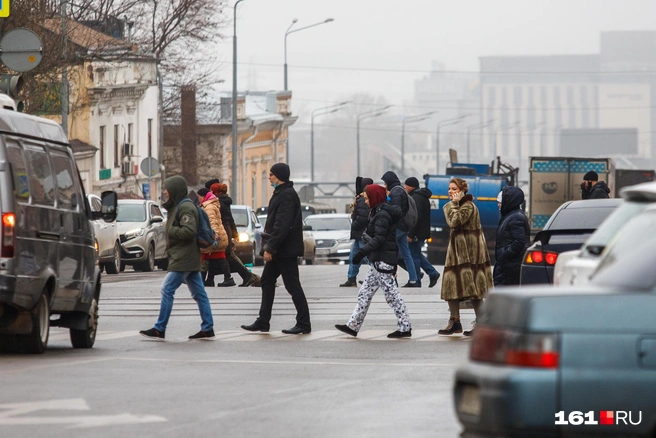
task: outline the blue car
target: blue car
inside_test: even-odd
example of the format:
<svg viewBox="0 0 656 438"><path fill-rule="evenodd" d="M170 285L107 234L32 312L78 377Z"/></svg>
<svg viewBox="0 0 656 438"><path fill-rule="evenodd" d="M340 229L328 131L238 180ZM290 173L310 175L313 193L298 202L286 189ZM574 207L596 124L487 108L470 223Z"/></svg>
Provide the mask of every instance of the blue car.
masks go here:
<svg viewBox="0 0 656 438"><path fill-rule="evenodd" d="M588 287L582 288L525 287L498 289L489 294L474 332L468 363L456 371L454 390L454 402L458 418L464 427L462 437L600 437L609 436L656 437L656 293L656 208L650 207L629 220L606 249Z"/></svg>

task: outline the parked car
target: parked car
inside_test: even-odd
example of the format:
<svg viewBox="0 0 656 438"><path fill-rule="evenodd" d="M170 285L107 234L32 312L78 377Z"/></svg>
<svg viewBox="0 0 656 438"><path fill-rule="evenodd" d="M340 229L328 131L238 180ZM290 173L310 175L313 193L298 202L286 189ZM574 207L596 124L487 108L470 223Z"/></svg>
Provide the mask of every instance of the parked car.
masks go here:
<svg viewBox="0 0 656 438"><path fill-rule="evenodd" d="M315 260L315 255L316 243L314 237L312 233L311 226L303 225L303 231L304 253L303 257L299 258L299 265L304 261L306 265L312 265ZM267 214L260 214L256 216L264 228L266 222Z"/></svg>
<svg viewBox="0 0 656 438"><path fill-rule="evenodd" d="M583 244L604 220L622 203L622 199L603 199L568 201L561 205L554 213L541 231L536 234L532 244L525 253L521 267L520 284L553 284L553 270L560 253L581 248Z"/></svg>
<svg viewBox="0 0 656 438"><path fill-rule="evenodd" d="M115 221L107 222L100 218L92 221L101 271L104 269L107 274L116 274L120 271L122 250L117 226ZM96 195L90 194L87 196L92 213L100 213L102 208L102 199Z"/></svg>
<svg viewBox="0 0 656 438"><path fill-rule="evenodd" d="M168 261L166 253L166 234L165 229L166 223L160 208L154 201L134 199L120 199L118 203L118 215L116 220L122 249L121 271L125 270L125 265L131 265L136 270L147 272L153 271L156 266L162 269L167 269Z"/></svg>
<svg viewBox="0 0 656 438"><path fill-rule="evenodd" d="M589 282L590 276L597 266L603 252L605 248L618 232L628 221L651 205L656 202L656 183L651 182L624 188L621 193L624 201L599 227L588 239L579 250L568 251L560 254L555 265L553 277L555 286L584 285Z"/></svg>
<svg viewBox="0 0 656 438"><path fill-rule="evenodd" d="M351 219L349 214L328 213L330 214L316 214L308 216L305 220L305 225L312 227L312 231L316 244L316 261L340 262L341 261L348 262L351 247L353 242L350 238Z"/></svg>
<svg viewBox="0 0 656 438"><path fill-rule="evenodd" d="M656 388L656 277L654 250L656 246L656 207L650 206L624 226L606 249L589 285L584 287L498 289L489 294L475 329L468 363L456 370L454 398L457 415L464 428L463 437L552 437L609 436L652 437L656 436L656 413L654 407Z"/></svg>
<svg viewBox="0 0 656 438"><path fill-rule="evenodd" d="M75 348L91 348L95 341L98 324L98 303L100 296L101 282L92 221L100 219L110 222L115 219L117 206L116 193L108 191L102 194L100 212L92 212L85 194L73 154L66 135L58 124L52 121L0 108L0 292L0 350L10 349L33 353L43 353L48 343L50 326L69 328L71 344Z"/></svg>
<svg viewBox="0 0 656 438"><path fill-rule="evenodd" d="M261 254L260 256L262 241L261 235L263 227L250 206L244 205L231 205L231 211L239 233L238 239L235 245L235 252L244 264L250 264L260 266L264 263Z"/></svg>

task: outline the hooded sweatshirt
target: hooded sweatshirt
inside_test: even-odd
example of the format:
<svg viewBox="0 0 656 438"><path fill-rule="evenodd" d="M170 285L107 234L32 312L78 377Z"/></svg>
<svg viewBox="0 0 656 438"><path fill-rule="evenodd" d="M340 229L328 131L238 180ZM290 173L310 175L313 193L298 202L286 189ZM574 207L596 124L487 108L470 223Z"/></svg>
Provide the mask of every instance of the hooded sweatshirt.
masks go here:
<svg viewBox="0 0 656 438"><path fill-rule="evenodd" d="M514 186L507 186L502 189L501 219L496 235L495 252L496 262L493 275L495 285L514 285L519 284L520 279L521 265L524 254L530 243L530 228L528 219L520 207L523 203L525 198L523 191L519 188Z"/></svg>
<svg viewBox="0 0 656 438"><path fill-rule="evenodd" d="M387 171L381 178L385 183L390 194L389 195L390 199L389 203L400 207L402 213L402 217L404 217L409 208L407 196L408 196L397 175L392 171ZM398 224L398 228L403 231L407 232L408 228L404 221L402 221Z"/></svg>
<svg viewBox="0 0 656 438"><path fill-rule="evenodd" d="M164 180L164 185L169 195L169 199L162 205L168 212L168 219L166 223L166 229L168 264L167 271L178 272L191 272L200 271L201 266L200 257L200 250L197 243L197 236L198 212L196 207L191 201L180 204L183 199L187 198L187 185L185 179L179 176L174 176Z"/></svg>
<svg viewBox="0 0 656 438"><path fill-rule="evenodd" d="M421 240L425 240L430 238L430 199L433 193L427 188L420 188L412 190L409 194L415 202L417 210L417 221L414 227L409 230L408 236L412 238L416 237Z"/></svg>

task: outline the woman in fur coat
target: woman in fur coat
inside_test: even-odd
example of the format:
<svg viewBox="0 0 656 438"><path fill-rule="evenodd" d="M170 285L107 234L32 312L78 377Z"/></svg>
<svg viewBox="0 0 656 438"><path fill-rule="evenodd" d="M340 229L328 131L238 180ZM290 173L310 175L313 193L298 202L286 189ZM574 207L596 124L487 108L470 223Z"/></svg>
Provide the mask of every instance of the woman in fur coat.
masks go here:
<svg viewBox="0 0 656 438"><path fill-rule="evenodd" d="M450 228L450 234L442 283L441 298L447 301L450 313L450 318L446 328L437 332L442 335L449 335L463 332L460 317L459 309L461 301L471 300L475 312L477 316L481 302L489 288L493 287L493 280L488 249L481 225L479 212L473 201L472 195L468 194L468 183L460 178L454 178L449 182L448 193L450 200L444 207L444 212L447 224ZM467 336L472 334L473 330L463 333Z"/></svg>

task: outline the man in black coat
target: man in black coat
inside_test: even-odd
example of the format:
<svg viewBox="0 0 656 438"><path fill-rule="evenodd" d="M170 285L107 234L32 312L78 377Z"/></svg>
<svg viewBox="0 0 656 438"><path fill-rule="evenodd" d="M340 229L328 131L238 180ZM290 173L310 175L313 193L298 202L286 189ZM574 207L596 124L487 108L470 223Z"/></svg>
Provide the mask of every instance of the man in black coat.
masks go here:
<svg viewBox="0 0 656 438"><path fill-rule="evenodd" d="M597 172L593 171L588 171L584 176L584 180L581 185L582 195L582 199L608 199L609 197L610 190L604 181L598 181L598 176Z"/></svg>
<svg viewBox="0 0 656 438"><path fill-rule="evenodd" d="M413 176L405 180L405 189L409 196L411 196L415 202L417 210L417 222L414 227L409 230L408 235L409 248L414 262L417 277L420 278L420 269L423 269L430 278L429 287L433 287L436 285L440 275L423 254L421 250L426 239L430 238L430 200L432 193L427 187L423 188L419 188L419 180Z"/></svg>
<svg viewBox="0 0 656 438"><path fill-rule="evenodd" d="M350 239L353 239L353 242L349 258L349 265L347 281L339 286L342 287L357 287L357 277L361 263L353 263L353 257L360 249L364 244L362 238L364 231L366 230L369 218L369 208L366 203L363 194L365 187L374 181L370 178L365 178L358 176L356 179L356 193L355 200L352 207L353 209L351 216L351 228Z"/></svg>
<svg viewBox="0 0 656 438"><path fill-rule="evenodd" d="M285 286L292 299L297 312L296 325L289 329L281 331L286 334L307 334L311 332L310 314L306 298L300 282L297 258L303 255L304 249L302 226L302 218L300 200L290 180L290 170L288 165L284 163L276 163L270 168L269 180L274 188L273 194L268 207L268 213L263 236L263 255L265 266L261 277L262 289L262 300L258 318L253 324L240 326L245 330L265 332L269 331L272 308L274 300L277 278L282 275Z"/></svg>
<svg viewBox="0 0 656 438"><path fill-rule="evenodd" d="M400 207L402 212L402 216L396 228L396 240L399 252L399 255L403 262L402 266L409 272L409 282L402 287L420 287L421 285L408 244L408 234L409 228L405 222L404 217L408 211L409 207L408 194L404 189L397 175L392 171L387 171L381 178L384 182L388 191L389 203Z"/></svg>
<svg viewBox="0 0 656 438"><path fill-rule="evenodd" d="M513 186L505 186L497 198L502 217L496 235L496 248L495 253L496 261L493 274L495 285L520 285L520 279L522 259L530 242L530 227L528 219L520 208L524 201L524 193L520 188Z"/></svg>

